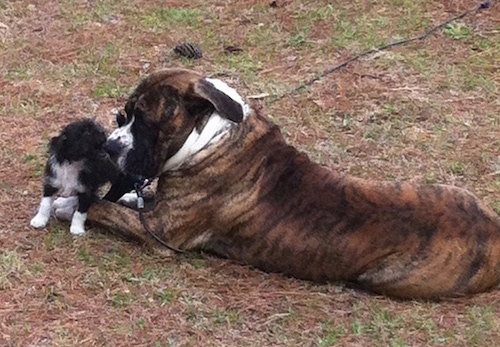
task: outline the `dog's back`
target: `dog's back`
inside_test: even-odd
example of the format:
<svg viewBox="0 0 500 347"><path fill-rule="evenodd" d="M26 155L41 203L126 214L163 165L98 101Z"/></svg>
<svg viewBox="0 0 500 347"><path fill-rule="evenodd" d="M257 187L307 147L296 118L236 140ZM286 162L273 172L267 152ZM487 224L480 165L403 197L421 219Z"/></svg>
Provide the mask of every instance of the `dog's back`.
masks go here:
<svg viewBox="0 0 500 347"><path fill-rule="evenodd" d="M433 298L480 292L490 289L500 282L500 218L490 209L482 205L474 195L460 188L442 185L421 185L363 180L333 172L313 162L305 155L286 144L277 128L264 118L256 116L253 120L251 135L240 137L248 143L226 143L221 155L210 164L215 167L225 167L221 177L211 177L209 184L203 177L203 172L194 167L197 181L204 182L204 187L195 187L194 178L189 179L189 170L182 173L184 178L190 181L192 191L210 190L206 193L213 201L229 201L226 195L235 189L240 193L237 200L218 211L219 223L225 227L226 235L221 232L204 247L224 256L238 259L267 271L282 272L299 278L318 281L346 281L376 292L403 298ZM226 190L216 184L217 179L225 182Z"/></svg>
<svg viewBox="0 0 500 347"><path fill-rule="evenodd" d="M487 290L497 285L500 279L500 220L496 214L484 206L469 192L450 186L430 186L363 180L333 172L310 161L308 157L286 144L277 126L255 109L248 108L236 91L220 81L206 79L198 73L186 70L168 69L152 75L139 85L126 104L127 121L123 121L112 140L118 149L117 158L124 171L148 177L158 176L156 207L139 217L135 212L120 205L105 202L89 213L93 223L118 231L124 236L148 242L152 239L144 225L166 244L179 249L202 249L247 263L268 271L278 271L301 278L319 281L347 281L376 292L403 298L434 298L474 293Z"/></svg>

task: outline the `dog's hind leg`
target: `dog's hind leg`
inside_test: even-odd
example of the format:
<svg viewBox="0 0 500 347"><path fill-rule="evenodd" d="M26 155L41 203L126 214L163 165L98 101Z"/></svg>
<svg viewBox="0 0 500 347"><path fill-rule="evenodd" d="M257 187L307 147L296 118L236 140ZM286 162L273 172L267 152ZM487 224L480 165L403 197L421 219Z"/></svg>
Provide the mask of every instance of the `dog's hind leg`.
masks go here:
<svg viewBox="0 0 500 347"><path fill-rule="evenodd" d="M62 220L71 221L72 217L78 206L78 196L71 196L69 197L59 197L53 202L52 207L52 213L57 219Z"/></svg>

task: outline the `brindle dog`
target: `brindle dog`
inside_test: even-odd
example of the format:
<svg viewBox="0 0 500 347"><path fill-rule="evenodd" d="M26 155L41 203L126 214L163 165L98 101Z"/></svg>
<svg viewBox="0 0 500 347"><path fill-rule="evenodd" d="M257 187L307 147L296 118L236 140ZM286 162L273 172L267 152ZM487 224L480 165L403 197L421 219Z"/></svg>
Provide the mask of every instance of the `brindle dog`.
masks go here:
<svg viewBox="0 0 500 347"><path fill-rule="evenodd" d="M218 80L207 79L192 71L171 69L152 74L141 83L130 97L125 107L126 117L118 116L119 127L107 141L122 170L131 174L158 178L155 207L145 214L145 220L160 238L172 246L186 250L204 250L251 265L266 271L283 273L305 280L352 283L373 292L400 298L439 298L479 293L496 287L500 281L500 218L468 191L453 186L384 182L354 178L322 167L286 143L278 127L256 109L249 108L235 90ZM140 221L138 212L107 200L90 208L88 219L94 224L145 242L154 242Z"/></svg>

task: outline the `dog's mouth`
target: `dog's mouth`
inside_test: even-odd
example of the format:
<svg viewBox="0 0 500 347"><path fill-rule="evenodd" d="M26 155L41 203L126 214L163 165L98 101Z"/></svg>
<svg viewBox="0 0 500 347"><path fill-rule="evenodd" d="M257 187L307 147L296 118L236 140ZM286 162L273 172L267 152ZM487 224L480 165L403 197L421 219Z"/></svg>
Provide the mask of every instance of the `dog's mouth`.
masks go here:
<svg viewBox="0 0 500 347"><path fill-rule="evenodd" d="M104 148L120 171L126 175L150 178L156 176L156 170L154 158L155 152L155 146L157 138L157 131L155 127L149 126L140 116L132 116L127 118L127 120L124 124L122 119L118 120L119 128L112 132L105 144Z"/></svg>
<svg viewBox="0 0 500 347"><path fill-rule="evenodd" d="M124 154L124 150L125 150L124 146L119 141L111 139L108 139L104 145L104 149L107 154L108 154L110 158L116 165L121 172L125 172L125 160L126 154Z"/></svg>
<svg viewBox="0 0 500 347"><path fill-rule="evenodd" d="M128 154L134 146L135 140L132 131L132 127L134 124L135 119L132 117L126 119L124 115L121 111L117 111L116 118L118 128L113 131L108 137L104 145L105 150L116 164L120 171L125 172L126 170L126 159Z"/></svg>
<svg viewBox="0 0 500 347"><path fill-rule="evenodd" d="M112 159L117 159L120 154L122 150L122 147L118 141L111 140L107 140L104 145L104 149L109 155Z"/></svg>

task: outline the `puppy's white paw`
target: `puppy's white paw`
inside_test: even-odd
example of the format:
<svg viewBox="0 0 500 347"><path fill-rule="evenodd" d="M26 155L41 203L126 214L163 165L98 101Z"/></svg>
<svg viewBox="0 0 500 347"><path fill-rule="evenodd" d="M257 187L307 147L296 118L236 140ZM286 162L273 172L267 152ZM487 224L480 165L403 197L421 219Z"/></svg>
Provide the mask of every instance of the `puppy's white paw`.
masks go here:
<svg viewBox="0 0 500 347"><path fill-rule="evenodd" d="M84 234L85 232L84 225L87 218L87 213L82 213L78 211L76 211L73 215L70 228L70 232L72 235L79 236Z"/></svg>
<svg viewBox="0 0 500 347"><path fill-rule="evenodd" d="M42 228L46 226L49 220L50 215L46 215L41 213L37 213L37 215L31 219L30 224L32 227L37 228Z"/></svg>
<svg viewBox="0 0 500 347"><path fill-rule="evenodd" d="M53 196L44 196L41 200L37 214L31 219L30 224L33 227L38 228L42 228L46 226L48 222L50 217L50 213L53 200Z"/></svg>
<svg viewBox="0 0 500 347"><path fill-rule="evenodd" d="M70 233L75 236L80 236L84 234L85 234L85 230L82 226L78 225L75 225L71 224L70 229Z"/></svg>
<svg viewBox="0 0 500 347"><path fill-rule="evenodd" d="M137 200L138 198L136 193L134 192L130 192L125 194L117 201L117 202L128 207L129 207L133 208L137 206Z"/></svg>

